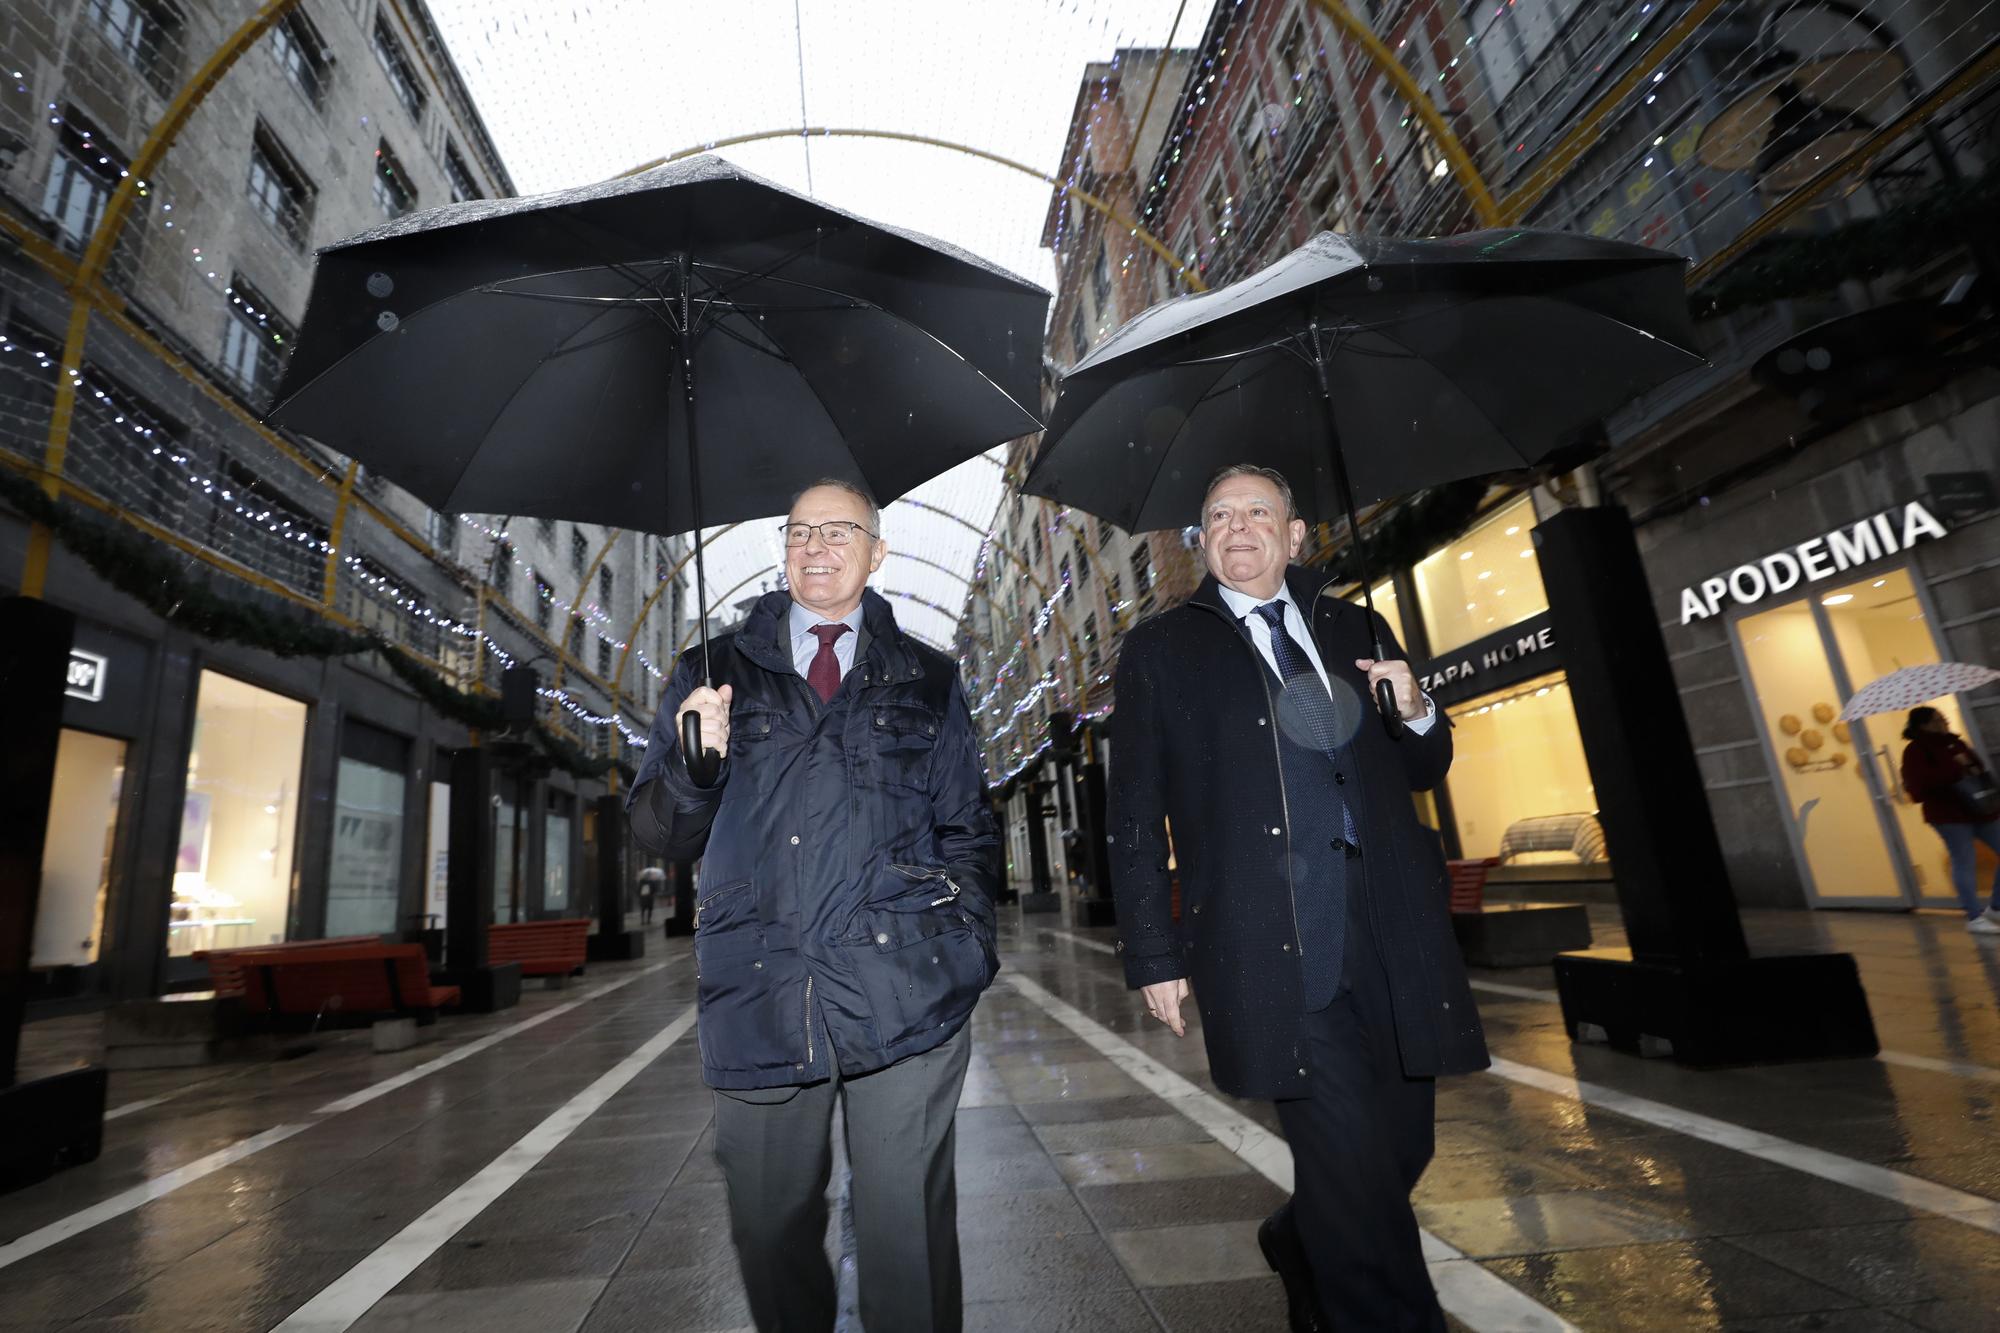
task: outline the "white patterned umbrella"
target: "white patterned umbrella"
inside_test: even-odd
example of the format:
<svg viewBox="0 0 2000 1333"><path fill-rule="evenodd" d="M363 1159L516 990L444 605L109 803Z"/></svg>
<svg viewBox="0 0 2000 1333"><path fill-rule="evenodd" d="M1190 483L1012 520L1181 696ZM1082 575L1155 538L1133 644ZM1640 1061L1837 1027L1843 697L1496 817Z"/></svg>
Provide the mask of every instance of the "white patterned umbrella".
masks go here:
<svg viewBox="0 0 2000 1333"><path fill-rule="evenodd" d="M1969 691L2000 679L2000 670L1970 663L1940 662L1903 668L1875 680L1864 686L1849 699L1840 714L1840 720L1847 721L1874 715L1903 711L1946 695Z"/></svg>

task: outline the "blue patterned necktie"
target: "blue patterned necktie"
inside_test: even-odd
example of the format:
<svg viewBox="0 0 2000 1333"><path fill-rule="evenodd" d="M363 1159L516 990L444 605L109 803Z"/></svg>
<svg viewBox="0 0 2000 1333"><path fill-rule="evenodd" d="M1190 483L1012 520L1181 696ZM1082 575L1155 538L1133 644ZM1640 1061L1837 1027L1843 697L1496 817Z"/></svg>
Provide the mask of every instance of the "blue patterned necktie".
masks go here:
<svg viewBox="0 0 2000 1333"><path fill-rule="evenodd" d="M1286 603L1280 599L1254 607L1270 628L1272 650L1284 687L1284 696L1307 723L1318 746L1333 762L1337 763L1345 740L1340 734L1336 709L1329 690L1300 644L1290 634L1285 623ZM1341 811L1346 842L1358 847L1358 832L1351 812L1343 801Z"/></svg>

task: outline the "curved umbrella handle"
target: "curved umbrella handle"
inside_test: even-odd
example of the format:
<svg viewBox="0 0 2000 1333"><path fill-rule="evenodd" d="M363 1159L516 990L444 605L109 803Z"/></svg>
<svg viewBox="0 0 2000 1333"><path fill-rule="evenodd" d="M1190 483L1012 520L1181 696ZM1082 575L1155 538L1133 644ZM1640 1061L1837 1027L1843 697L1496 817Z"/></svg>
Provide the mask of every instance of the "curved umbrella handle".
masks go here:
<svg viewBox="0 0 2000 1333"><path fill-rule="evenodd" d="M715 750L701 745L700 717L694 711L681 714L681 739L683 756L689 776L697 786L709 787L714 785L719 775L722 756Z"/></svg>
<svg viewBox="0 0 2000 1333"><path fill-rule="evenodd" d="M1376 701L1384 723L1385 729L1392 739L1399 739L1404 727L1395 698L1394 689L1390 682L1385 679L1376 681Z"/></svg>

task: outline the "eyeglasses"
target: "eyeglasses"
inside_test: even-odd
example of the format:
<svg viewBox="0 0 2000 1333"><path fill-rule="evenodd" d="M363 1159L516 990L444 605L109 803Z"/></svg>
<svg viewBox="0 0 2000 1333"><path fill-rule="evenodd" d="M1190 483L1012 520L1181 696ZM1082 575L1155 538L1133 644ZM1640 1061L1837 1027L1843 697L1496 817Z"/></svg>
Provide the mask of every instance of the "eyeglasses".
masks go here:
<svg viewBox="0 0 2000 1333"><path fill-rule="evenodd" d="M813 531L818 531L824 543L829 546L843 546L852 542L856 531L866 533L871 539L880 535L855 522L849 521L830 521L818 524L792 523L781 525L784 542L788 548L805 547L809 542Z"/></svg>

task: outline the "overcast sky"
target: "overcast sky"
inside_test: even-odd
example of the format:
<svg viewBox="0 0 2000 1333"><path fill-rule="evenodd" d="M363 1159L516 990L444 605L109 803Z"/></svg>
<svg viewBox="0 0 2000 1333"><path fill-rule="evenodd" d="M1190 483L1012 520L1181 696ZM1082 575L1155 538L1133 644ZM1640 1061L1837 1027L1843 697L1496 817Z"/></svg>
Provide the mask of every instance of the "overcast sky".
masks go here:
<svg viewBox="0 0 2000 1333"><path fill-rule="evenodd" d="M1113 59L1119 47L1160 45L1166 39L1180 0L796 0L472 0L431 0L431 8L520 192L533 193L601 179L658 157L732 135L810 125L914 132L977 147L1054 172L1087 63ZM1030 176L942 149L904 143L790 138L721 150L746 168L860 214L939 235L1049 287L1054 271L1038 240L1051 188ZM979 539L954 523L899 505L884 518L890 543L962 572L970 571ZM752 581L730 601L757 589L756 571L780 554L767 524L719 538L709 561L708 584L717 598L748 576ZM917 493L986 528L1000 493L998 467L976 460ZM891 558L876 584L957 609L965 585L910 560ZM949 642L951 620L903 600L896 609L910 630L935 641ZM1193 45L1208 17L1209 0L1188 0L1174 44Z"/></svg>

